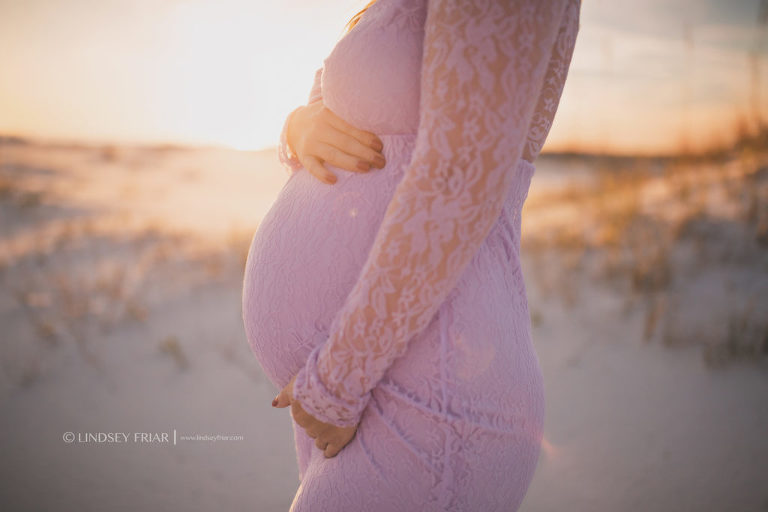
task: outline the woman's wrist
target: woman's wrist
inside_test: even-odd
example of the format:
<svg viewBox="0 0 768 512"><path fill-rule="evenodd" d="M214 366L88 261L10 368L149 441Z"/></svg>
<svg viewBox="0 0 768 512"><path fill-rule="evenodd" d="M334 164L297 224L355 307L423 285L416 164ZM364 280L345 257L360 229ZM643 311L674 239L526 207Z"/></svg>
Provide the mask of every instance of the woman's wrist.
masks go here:
<svg viewBox="0 0 768 512"><path fill-rule="evenodd" d="M312 416L322 422L332 424L338 427L351 427L356 425L360 422L363 411L366 407L371 397L370 391L363 396L351 402L342 398L332 391L322 379L317 367L319 353L323 348L322 344L315 347L309 355L304 365L295 376L293 388L293 396L301 404L302 408Z"/></svg>

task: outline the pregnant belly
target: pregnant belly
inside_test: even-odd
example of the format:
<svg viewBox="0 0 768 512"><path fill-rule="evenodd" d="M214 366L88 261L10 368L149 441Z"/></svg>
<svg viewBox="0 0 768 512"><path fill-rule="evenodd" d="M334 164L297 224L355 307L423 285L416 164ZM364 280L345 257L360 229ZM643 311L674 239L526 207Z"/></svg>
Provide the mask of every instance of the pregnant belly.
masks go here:
<svg viewBox="0 0 768 512"><path fill-rule="evenodd" d="M410 160L416 134L382 135L383 153L387 161L386 167L361 174L327 165L336 175L339 181L332 185L325 184L304 169L294 173L281 191L272 207L260 223L251 243L245 270L243 289L243 321L250 346L268 378L279 388L284 387L305 362L310 351L327 337L330 324L354 285L365 262L390 200Z"/></svg>

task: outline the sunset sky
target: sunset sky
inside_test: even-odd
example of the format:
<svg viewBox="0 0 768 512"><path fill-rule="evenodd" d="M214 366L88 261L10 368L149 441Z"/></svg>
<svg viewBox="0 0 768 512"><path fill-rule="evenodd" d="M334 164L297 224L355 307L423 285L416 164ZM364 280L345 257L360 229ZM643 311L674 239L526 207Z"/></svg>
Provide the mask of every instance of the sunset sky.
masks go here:
<svg viewBox="0 0 768 512"><path fill-rule="evenodd" d="M97 142L200 143L255 150L276 144L284 117L293 107L306 102L314 72L341 36L345 22L365 4L365 0L270 0L0 0L0 133ZM665 152L679 149L684 142L693 148L731 138L738 117L753 123L768 119L768 28L759 22L762 0L679 0L675 1L583 0L580 33L561 105L545 150L568 149L617 152Z"/></svg>

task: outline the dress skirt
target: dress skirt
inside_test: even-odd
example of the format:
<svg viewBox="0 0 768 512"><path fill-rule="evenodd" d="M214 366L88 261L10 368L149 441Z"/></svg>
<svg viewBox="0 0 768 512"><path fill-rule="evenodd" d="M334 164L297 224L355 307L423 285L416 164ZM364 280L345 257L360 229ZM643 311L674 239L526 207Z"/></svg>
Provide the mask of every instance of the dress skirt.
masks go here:
<svg viewBox="0 0 768 512"><path fill-rule="evenodd" d="M535 168L531 163L521 159L511 172L518 173L498 218L480 248L425 329L409 340L407 351L394 362L371 393L371 400L362 415L355 438L334 457L328 459L304 430L293 421L300 485L291 507L292 512L393 511L510 511L518 508L533 477L539 456L544 420L544 389L540 365L532 343L530 315L520 260L520 216ZM339 177L335 185L325 185L303 168L292 175L253 237L243 284L243 319L249 343L269 380L281 390L304 364L310 352L329 336L328 328L360 274L389 201L410 160L416 134L382 135L386 168L360 174L328 166Z"/></svg>

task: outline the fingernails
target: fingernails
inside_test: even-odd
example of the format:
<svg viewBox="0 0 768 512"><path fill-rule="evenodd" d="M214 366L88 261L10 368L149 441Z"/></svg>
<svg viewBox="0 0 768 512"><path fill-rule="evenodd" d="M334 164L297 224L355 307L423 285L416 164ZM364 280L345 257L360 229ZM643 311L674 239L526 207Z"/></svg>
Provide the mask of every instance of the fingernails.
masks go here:
<svg viewBox="0 0 768 512"><path fill-rule="evenodd" d="M377 156L374 160L374 165L378 168L380 169L384 167L386 163L384 158L381 156Z"/></svg>
<svg viewBox="0 0 768 512"><path fill-rule="evenodd" d="M377 139L373 141L373 142L371 145L372 149L376 150L377 151L381 151L383 148L383 144L381 140Z"/></svg>
<svg viewBox="0 0 768 512"><path fill-rule="evenodd" d="M275 398L272 402L272 406L275 407L278 405L278 398Z"/></svg>
<svg viewBox="0 0 768 512"><path fill-rule="evenodd" d="M357 167L360 171L365 172L369 171L369 164L361 160L358 160L357 165Z"/></svg>

